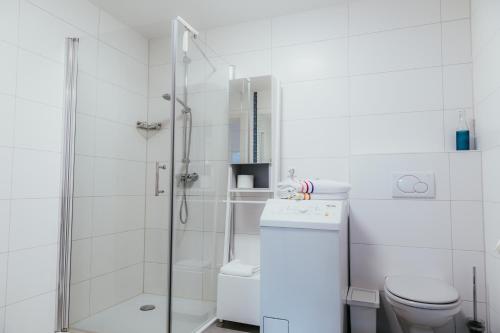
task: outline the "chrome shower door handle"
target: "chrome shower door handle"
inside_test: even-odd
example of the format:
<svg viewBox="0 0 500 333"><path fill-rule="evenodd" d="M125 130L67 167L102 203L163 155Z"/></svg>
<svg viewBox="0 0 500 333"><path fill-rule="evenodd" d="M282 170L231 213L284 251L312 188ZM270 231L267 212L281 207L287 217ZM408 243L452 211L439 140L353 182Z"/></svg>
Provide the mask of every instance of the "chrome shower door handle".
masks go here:
<svg viewBox="0 0 500 333"><path fill-rule="evenodd" d="M160 190L159 187L160 169L166 170L166 168L167 168L165 164L161 164L157 161L155 165L155 196L159 196L161 194L166 192L164 190Z"/></svg>

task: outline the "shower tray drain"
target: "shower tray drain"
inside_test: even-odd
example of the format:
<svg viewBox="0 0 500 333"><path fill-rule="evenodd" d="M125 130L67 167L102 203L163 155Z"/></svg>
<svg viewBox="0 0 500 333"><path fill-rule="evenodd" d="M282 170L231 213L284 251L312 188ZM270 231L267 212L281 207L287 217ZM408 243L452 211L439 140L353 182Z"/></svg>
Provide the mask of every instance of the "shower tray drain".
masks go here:
<svg viewBox="0 0 500 333"><path fill-rule="evenodd" d="M155 305L151 305L147 304L149 305L142 305L140 308L141 311L150 311L155 309Z"/></svg>

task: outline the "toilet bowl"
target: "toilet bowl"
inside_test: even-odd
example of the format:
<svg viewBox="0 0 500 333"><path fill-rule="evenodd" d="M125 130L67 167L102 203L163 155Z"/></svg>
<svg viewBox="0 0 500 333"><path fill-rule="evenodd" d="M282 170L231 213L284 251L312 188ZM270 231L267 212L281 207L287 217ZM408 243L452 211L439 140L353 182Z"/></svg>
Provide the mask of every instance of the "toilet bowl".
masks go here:
<svg viewBox="0 0 500 333"><path fill-rule="evenodd" d="M406 333L433 333L436 329L445 325L459 312L462 301L456 289L443 281L435 279L421 277L399 276L390 276L386 278L384 288L386 300L391 306L395 314L402 329Z"/></svg>

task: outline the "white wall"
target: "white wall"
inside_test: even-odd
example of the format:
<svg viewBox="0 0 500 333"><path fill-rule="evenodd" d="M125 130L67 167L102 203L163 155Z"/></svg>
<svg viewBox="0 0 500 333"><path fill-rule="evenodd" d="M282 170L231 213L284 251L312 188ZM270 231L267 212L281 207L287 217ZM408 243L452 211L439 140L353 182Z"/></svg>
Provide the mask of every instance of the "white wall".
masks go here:
<svg viewBox="0 0 500 333"><path fill-rule="evenodd" d="M472 309L470 285L473 265L479 268L480 317L485 317L485 296L482 218L481 153L477 152L454 153L454 130L458 122L457 108L467 109L469 119L473 120L471 39L468 0L444 1L435 0L415 1L386 0L382 1L352 0L331 7L303 13L208 30L206 37L209 45L235 66L238 77L273 74L281 81L283 88L282 158L282 176L289 167L295 167L300 177L323 177L349 181L353 184L352 197L351 281L354 286L382 289L385 274L418 274L444 279L457 287L464 299L463 314L456 317L457 331L464 332L463 316L471 314ZM408 171L434 172L436 176L437 196L435 200L393 200L391 193L391 173ZM453 324L443 331L453 331Z"/></svg>
<svg viewBox="0 0 500 333"><path fill-rule="evenodd" d="M488 301L491 332L500 332L500 255L495 251L495 247L500 238L500 180L499 176L500 162L500 65L498 60L500 56L500 3L496 1L477 0L472 3L472 18L474 73L474 90L475 104L478 120L479 144L483 154L484 210L487 296Z"/></svg>
<svg viewBox="0 0 500 333"><path fill-rule="evenodd" d="M78 82L78 99L76 133L75 202L72 258L71 323L83 319L143 292L145 211L147 132L136 128L136 121L147 121L148 57L148 45L147 40L103 11L100 11L98 33L92 41L95 45L91 59L96 66L94 71L81 70ZM84 38L79 54L87 55L91 50Z"/></svg>
<svg viewBox="0 0 500 333"><path fill-rule="evenodd" d="M146 114L147 42L121 33L115 36L116 26L111 18L86 1L46 0L5 0L0 2L0 105L2 120L0 130L0 333L35 332L48 333L54 330L59 195L62 125L64 38L70 36L80 37L79 124L84 124L83 116L96 121L90 128L101 129L102 143L99 147L80 145L80 147L101 149L101 157L121 158L109 152L118 146L107 140L116 138L103 133L108 130L119 133L117 124L136 120L135 114L131 119L117 119L113 116L124 115L117 106L125 103L117 98L113 101L103 98L106 89L114 89L126 97L134 95L141 96L135 112ZM92 231L79 223L75 231L83 238L91 235ZM78 192L93 187L94 181L76 183ZM109 285L101 284L105 291L101 295L103 299L110 295ZM140 289L142 290L142 256L140 262ZM75 271L75 278L86 269L80 265L81 271ZM144 192L144 164L142 186L140 190ZM77 162L84 170L89 165ZM121 175L132 180L137 178L130 175ZM89 152L79 151L80 157ZM116 232L115 225L107 225ZM97 88L101 92L97 99ZM98 185L108 183L101 180ZM96 110L102 111L98 116Z"/></svg>

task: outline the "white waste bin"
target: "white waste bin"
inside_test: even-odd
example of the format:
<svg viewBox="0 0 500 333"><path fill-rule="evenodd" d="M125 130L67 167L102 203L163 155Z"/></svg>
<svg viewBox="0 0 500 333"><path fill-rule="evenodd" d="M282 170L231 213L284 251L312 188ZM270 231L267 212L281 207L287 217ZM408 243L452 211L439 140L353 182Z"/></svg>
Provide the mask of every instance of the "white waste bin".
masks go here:
<svg viewBox="0 0 500 333"><path fill-rule="evenodd" d="M350 311L351 333L376 333L377 324L376 322L377 310L380 305L379 294L379 290L371 290L353 287L350 287L348 292L347 303L350 307Z"/></svg>

